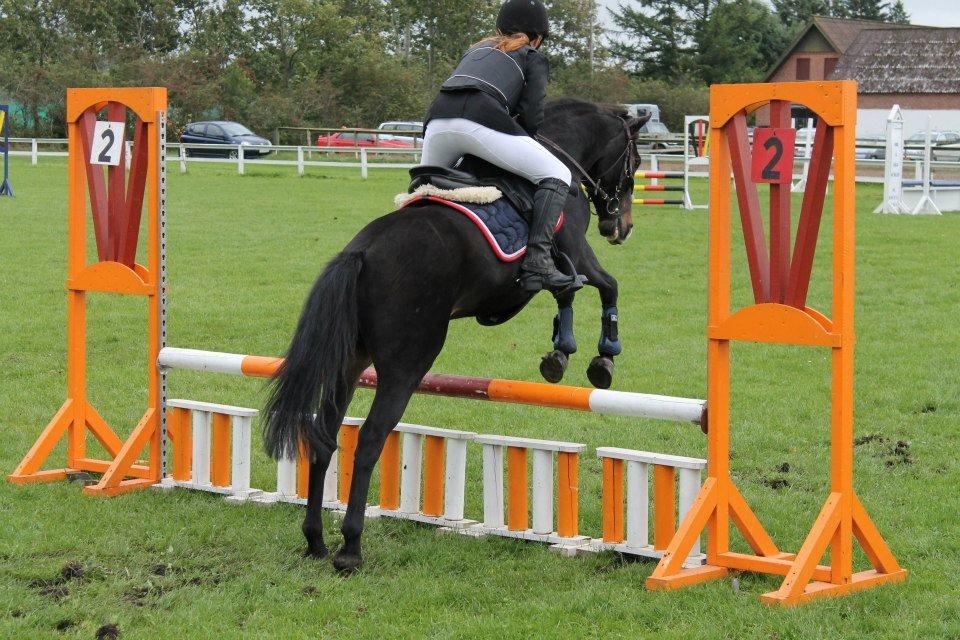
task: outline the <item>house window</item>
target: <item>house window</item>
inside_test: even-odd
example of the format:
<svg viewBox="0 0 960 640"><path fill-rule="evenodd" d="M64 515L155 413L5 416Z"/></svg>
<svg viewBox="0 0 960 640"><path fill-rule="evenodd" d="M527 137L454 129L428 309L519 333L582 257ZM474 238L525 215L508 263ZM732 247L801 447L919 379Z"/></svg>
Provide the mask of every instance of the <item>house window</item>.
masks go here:
<svg viewBox="0 0 960 640"><path fill-rule="evenodd" d="M810 80L810 58L802 58L798 57L796 60L796 80Z"/></svg>
<svg viewBox="0 0 960 640"><path fill-rule="evenodd" d="M837 64L838 58L825 58L824 61L824 79L829 78L835 68Z"/></svg>

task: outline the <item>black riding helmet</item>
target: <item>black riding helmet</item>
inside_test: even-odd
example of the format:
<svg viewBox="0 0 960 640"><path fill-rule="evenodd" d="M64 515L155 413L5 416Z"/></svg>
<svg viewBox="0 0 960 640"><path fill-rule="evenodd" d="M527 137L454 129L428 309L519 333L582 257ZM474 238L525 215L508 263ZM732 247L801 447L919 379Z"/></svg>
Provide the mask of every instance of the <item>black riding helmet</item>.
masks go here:
<svg viewBox="0 0 960 640"><path fill-rule="evenodd" d="M547 38L549 34L549 24L546 7L541 0L506 0L499 10L496 26L499 31L504 34L523 33L534 39L539 35Z"/></svg>

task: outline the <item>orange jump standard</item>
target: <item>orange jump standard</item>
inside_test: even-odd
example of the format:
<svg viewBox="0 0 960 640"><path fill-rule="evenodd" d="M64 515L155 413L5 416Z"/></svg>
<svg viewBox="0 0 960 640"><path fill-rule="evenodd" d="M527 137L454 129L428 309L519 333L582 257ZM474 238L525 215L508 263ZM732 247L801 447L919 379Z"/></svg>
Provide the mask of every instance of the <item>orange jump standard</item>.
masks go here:
<svg viewBox="0 0 960 640"><path fill-rule="evenodd" d="M710 131L711 165L708 320L708 473L699 495L647 583L649 589L670 589L725 576L732 569L786 576L779 589L760 597L764 603L788 605L905 579L907 573L898 564L853 489L853 397L855 194L854 172L856 87L855 81L717 85L711 87ZM737 341L810 346L831 349L832 384L830 492L798 554L779 550L734 484L729 469L730 401L730 347ZM770 185L770 250L766 249L757 188L751 177L751 153L748 145L747 115L769 104L772 128L789 129L790 104L802 104L816 113L819 121L792 254L790 250L790 178ZM832 318L805 306L832 157L834 161L833 263ZM735 184L755 304L731 311L731 173ZM702 530L707 536L706 566L684 569L682 563ZM858 539L873 569L853 573L853 538ZM738 528L754 553L738 553L730 550L730 522ZM819 562L829 547L829 565Z"/></svg>

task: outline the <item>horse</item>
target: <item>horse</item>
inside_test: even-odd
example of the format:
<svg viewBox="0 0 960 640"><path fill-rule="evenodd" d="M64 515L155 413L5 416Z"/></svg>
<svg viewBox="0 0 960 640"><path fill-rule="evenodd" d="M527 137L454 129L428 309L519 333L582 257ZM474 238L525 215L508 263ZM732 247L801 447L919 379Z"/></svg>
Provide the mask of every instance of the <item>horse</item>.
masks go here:
<svg viewBox="0 0 960 640"><path fill-rule="evenodd" d="M519 262L499 262L473 223L460 213L441 205L428 204L394 211L369 223L328 263L310 290L284 362L273 378L265 408L264 445L270 456L292 458L303 445L310 461L307 511L302 527L307 543L305 557L322 558L329 554L322 533L322 482L337 442L337 434L362 371L373 363L378 379L374 400L359 435L346 513L341 526L343 544L332 560L336 571L349 574L361 567L361 538L371 475L387 437L401 419L411 397L441 351L451 319L474 317L486 325L508 320L534 296L518 285ZM565 223L556 236L556 246L599 292L604 309L600 355L591 364L591 382L609 386L613 357L621 352L616 332L617 281L601 267L585 236L590 222L589 199L598 213L598 231L612 244L623 244L632 230L633 175L639 160L635 138L646 117L635 118L618 109L575 99L561 99L545 104L545 116L538 138L573 170L574 186L564 208ZM548 380L558 381L576 345L572 335L572 293L557 295L558 313L554 321L554 350L541 362L541 371Z"/></svg>

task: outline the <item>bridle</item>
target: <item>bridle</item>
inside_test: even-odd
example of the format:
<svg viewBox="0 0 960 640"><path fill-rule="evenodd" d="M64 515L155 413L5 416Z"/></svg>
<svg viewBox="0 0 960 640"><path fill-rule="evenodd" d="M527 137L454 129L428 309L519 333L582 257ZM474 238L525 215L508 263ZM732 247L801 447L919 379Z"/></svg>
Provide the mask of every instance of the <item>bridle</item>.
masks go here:
<svg viewBox="0 0 960 640"><path fill-rule="evenodd" d="M598 210L597 217L614 218L619 229L620 224L621 210L620 205L623 186L627 183L632 171L631 161L633 157L631 150L634 144L627 122L623 117L616 116L622 125L626 136L626 144L623 150L616 160L603 171L599 173L596 180L592 178L582 166L568 153L556 143L540 134L536 134L536 139L546 144L563 156L579 173L581 177L581 183L585 181L589 186L587 194L603 202L605 217ZM600 185L602 178L615 168L621 163L621 175L613 194L609 195Z"/></svg>

